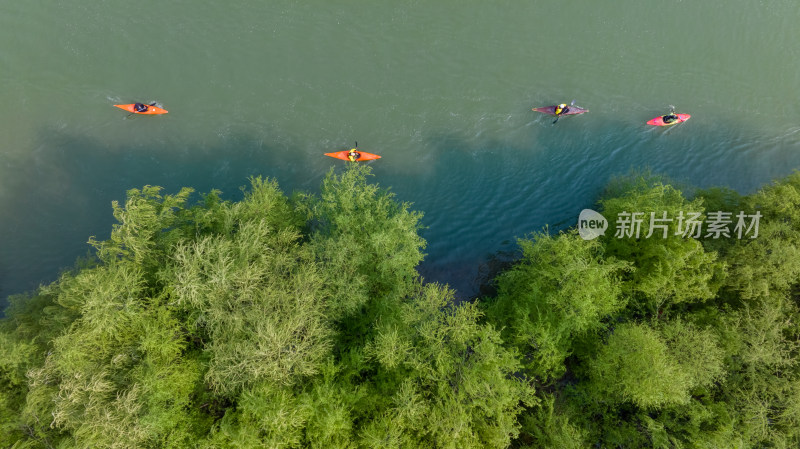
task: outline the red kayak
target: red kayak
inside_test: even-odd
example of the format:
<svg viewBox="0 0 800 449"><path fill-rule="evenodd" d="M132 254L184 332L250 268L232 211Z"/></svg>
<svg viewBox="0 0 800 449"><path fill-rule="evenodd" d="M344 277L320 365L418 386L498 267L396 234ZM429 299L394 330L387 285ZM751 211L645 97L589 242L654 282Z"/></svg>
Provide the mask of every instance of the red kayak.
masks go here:
<svg viewBox="0 0 800 449"><path fill-rule="evenodd" d="M659 126L670 126L687 121L691 116L688 114L675 114L678 118L668 123L664 122L664 116L660 116L652 119L646 122L648 125Z"/></svg>
<svg viewBox="0 0 800 449"><path fill-rule="evenodd" d="M558 116L572 115L576 115L588 112L588 109L584 109L579 107L570 105L565 108L567 112L563 112ZM535 108L532 108L533 111L541 112L546 114L555 116L556 115L555 111L558 105L553 105L551 106Z"/></svg>
<svg viewBox="0 0 800 449"><path fill-rule="evenodd" d="M135 110L135 102L134 104L130 104L114 105L114 106L132 113L150 115L164 114L168 112L167 110L155 106L149 105L145 105L147 109L145 111L141 112Z"/></svg>
<svg viewBox="0 0 800 449"><path fill-rule="evenodd" d="M369 153L362 151L357 151L360 155L356 161L365 161L379 159L382 157L375 154ZM335 158L347 161L351 160L348 158L349 150L345 150L337 152L329 153L325 153L325 155Z"/></svg>

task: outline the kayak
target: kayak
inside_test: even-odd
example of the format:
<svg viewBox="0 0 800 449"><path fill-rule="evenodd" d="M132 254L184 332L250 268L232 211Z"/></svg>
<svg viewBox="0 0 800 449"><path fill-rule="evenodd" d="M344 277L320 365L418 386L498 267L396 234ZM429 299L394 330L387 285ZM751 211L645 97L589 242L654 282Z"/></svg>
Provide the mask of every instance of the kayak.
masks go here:
<svg viewBox="0 0 800 449"><path fill-rule="evenodd" d="M562 112L559 116L571 115L575 115L585 113L590 111L576 106L567 106L567 112ZM553 105L551 106L535 108L532 108L533 111L541 112L546 114L556 116L555 112L557 105Z"/></svg>
<svg viewBox="0 0 800 449"><path fill-rule="evenodd" d="M348 156L350 150L346 150L337 152L329 153L325 153L326 157L327 156L347 161L351 161ZM355 161L365 161L379 159L382 157L375 154L369 153L362 151L358 151L360 157Z"/></svg>
<svg viewBox="0 0 800 449"><path fill-rule="evenodd" d="M669 123L665 123L663 120L663 116L656 117L646 122L648 125L659 126L669 126L684 122L688 120L691 116L688 114L675 114L679 118Z"/></svg>
<svg viewBox="0 0 800 449"><path fill-rule="evenodd" d="M114 105L114 106L132 113L150 115L164 114L168 112L167 110L160 108L155 106L147 105L147 110L143 112L139 112L135 110L135 102L134 104L130 104Z"/></svg>

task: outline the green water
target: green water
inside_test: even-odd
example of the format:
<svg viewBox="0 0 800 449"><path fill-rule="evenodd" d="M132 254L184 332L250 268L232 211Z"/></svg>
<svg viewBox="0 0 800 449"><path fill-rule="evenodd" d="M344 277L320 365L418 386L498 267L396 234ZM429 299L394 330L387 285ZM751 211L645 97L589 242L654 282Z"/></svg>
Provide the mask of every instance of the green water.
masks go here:
<svg viewBox="0 0 800 449"><path fill-rule="evenodd" d="M425 213L426 262L420 269L427 279L451 283L463 296L473 293L479 266L494 252L514 250L514 240L549 223L557 228L573 224L581 208L590 206L610 176L644 166L698 186L727 185L745 193L800 166L800 45L800 6L794 1L723 0L654 2L636 0L552 2L410 1L172 1L16 2L0 0L0 56L2 88L0 171L0 296L22 292L50 280L88 250L87 237L107 238L112 221L110 201L124 199L125 190L151 183L175 192L180 186L223 190L225 198L238 199L249 175L276 177L284 189L316 191L327 170L345 165L321 153L346 149L357 139L361 149L384 156L372 164L376 180ZM591 112L558 122L529 109L574 100ZM644 121L666 112L670 103L693 119L669 130L646 127ZM152 117L128 116L112 104L158 101L170 114Z"/></svg>

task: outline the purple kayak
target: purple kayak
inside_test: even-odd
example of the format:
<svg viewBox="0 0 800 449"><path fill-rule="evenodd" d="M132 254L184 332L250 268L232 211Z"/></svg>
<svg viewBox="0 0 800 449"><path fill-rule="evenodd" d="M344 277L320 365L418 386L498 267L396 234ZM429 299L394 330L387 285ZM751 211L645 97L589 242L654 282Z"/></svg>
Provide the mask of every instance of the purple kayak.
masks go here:
<svg viewBox="0 0 800 449"><path fill-rule="evenodd" d="M560 116L569 115L575 115L584 113L589 111L585 109L579 107L570 105L566 107L567 111L560 114ZM557 105L553 105L551 106L535 108L532 108L533 111L541 112L546 114L556 116L555 112Z"/></svg>

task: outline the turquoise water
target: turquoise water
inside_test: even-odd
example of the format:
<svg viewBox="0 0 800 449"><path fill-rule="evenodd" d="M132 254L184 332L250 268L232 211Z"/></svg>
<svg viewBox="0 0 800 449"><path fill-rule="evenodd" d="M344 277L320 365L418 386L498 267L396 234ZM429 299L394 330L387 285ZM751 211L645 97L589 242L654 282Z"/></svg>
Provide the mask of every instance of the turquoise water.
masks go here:
<svg viewBox="0 0 800 449"><path fill-rule="evenodd" d="M614 2L345 1L177 1L1 2L0 15L2 101L0 167L0 296L22 292L52 280L88 250L87 237L107 238L112 221L110 201L124 199L125 190L147 184L164 186L169 193L189 185L202 192L216 187L235 200L251 175L274 176L285 190L316 191L328 169L345 165L321 154L348 148L356 139L361 149L384 156L373 164L375 180L424 213L427 258L420 270L427 279L449 282L464 296L474 293L480 265L498 251L514 251L516 239L549 224L556 229L573 224L580 210L591 205L610 176L645 167L697 186L725 185L746 193L800 166L800 45L800 7L792 1ZM591 112L557 122L529 109L572 100ZM644 121L666 112L670 103L693 119L669 130L645 126ZM112 104L158 101L170 114L153 117L129 116Z"/></svg>

